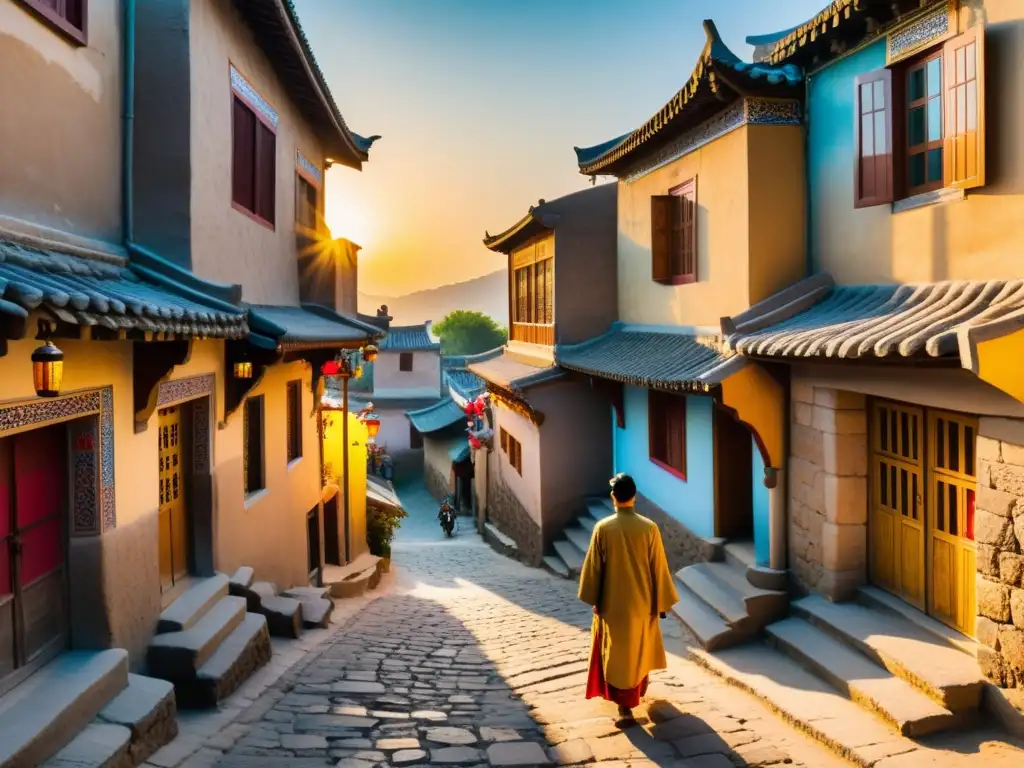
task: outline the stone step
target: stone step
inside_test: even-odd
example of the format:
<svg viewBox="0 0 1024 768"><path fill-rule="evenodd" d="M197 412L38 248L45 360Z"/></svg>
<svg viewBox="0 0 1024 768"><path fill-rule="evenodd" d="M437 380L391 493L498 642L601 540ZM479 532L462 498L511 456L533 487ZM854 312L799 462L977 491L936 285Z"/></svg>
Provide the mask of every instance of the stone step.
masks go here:
<svg viewBox="0 0 1024 768"><path fill-rule="evenodd" d="M586 553L589 548L591 537L591 531L579 526L571 526L564 529L563 534L581 551Z"/></svg>
<svg viewBox="0 0 1024 768"><path fill-rule="evenodd" d="M754 543L751 539L728 540L724 546L724 550L726 561L745 573L746 569L752 567L756 566L756 556Z"/></svg>
<svg viewBox="0 0 1024 768"><path fill-rule="evenodd" d="M241 566L230 578L230 587L236 587L247 588L252 585L255 577L254 568L247 566Z"/></svg>
<svg viewBox="0 0 1024 768"><path fill-rule="evenodd" d="M336 599L341 599L359 597L377 585L373 581L378 578L378 565L371 565L360 571L348 574L342 579L336 580L336 576L325 571L324 578L331 588L331 596Z"/></svg>
<svg viewBox="0 0 1024 768"><path fill-rule="evenodd" d="M162 612L156 629L156 633L178 632L190 629L215 605L229 593L229 578L223 574L216 575L199 581L190 587Z"/></svg>
<svg viewBox="0 0 1024 768"><path fill-rule="evenodd" d="M579 574L583 566L585 554L574 544L565 538L554 542L553 546L557 554L563 561L568 568L571 574L575 575Z"/></svg>
<svg viewBox="0 0 1024 768"><path fill-rule="evenodd" d="M760 627L785 616L788 612L789 598L788 593L784 591L764 589L752 584L747 575L747 567L737 566L727 560L725 562L710 562L699 564L700 568L711 574L720 582L733 589L742 598L747 614L754 623Z"/></svg>
<svg viewBox="0 0 1024 768"><path fill-rule="evenodd" d="M589 514L585 514L580 516L577 520L577 523L583 528L589 532L592 533L598 522L596 519Z"/></svg>
<svg viewBox="0 0 1024 768"><path fill-rule="evenodd" d="M256 612L262 614L266 619L270 635L280 637L298 638L301 634L303 620L302 603L298 600L293 598L277 596L262 598L260 609Z"/></svg>
<svg viewBox="0 0 1024 768"><path fill-rule="evenodd" d="M173 685L166 680L129 673L128 686L102 709L94 722L126 727L130 732L130 754L133 765L140 765L161 747L173 740L177 733L177 710Z"/></svg>
<svg viewBox="0 0 1024 768"><path fill-rule="evenodd" d="M274 584L264 581L253 582L250 589L263 600L279 596L277 590Z"/></svg>
<svg viewBox="0 0 1024 768"><path fill-rule="evenodd" d="M591 498L586 501L586 506L589 516L597 522L615 513L614 508L609 498L602 497L600 498Z"/></svg>
<svg viewBox="0 0 1024 768"><path fill-rule="evenodd" d="M69 743L96 715L104 705L119 694L128 684L128 653L121 648L101 651L73 651L62 654L0 698L0 765L11 768L32 768L41 764Z"/></svg>
<svg viewBox="0 0 1024 768"><path fill-rule="evenodd" d="M560 557L554 555L544 556L544 565L554 574L567 579L570 578L570 572L568 567Z"/></svg>
<svg viewBox="0 0 1024 768"><path fill-rule="evenodd" d="M903 618L853 603L835 604L815 595L794 602L792 607L795 613L871 659L929 696L951 712L979 709L986 683L975 658L938 640L935 636Z"/></svg>
<svg viewBox="0 0 1024 768"><path fill-rule="evenodd" d="M766 633L773 644L852 700L879 717L903 735L916 738L952 728L957 725L957 717L903 680L893 675L864 656L804 620L797 618L788 618L766 627Z"/></svg>
<svg viewBox="0 0 1024 768"><path fill-rule="evenodd" d="M148 665L150 675L174 682L194 678L199 668L207 661L224 639L234 631L246 616L246 599L238 597L228 596L222 598L197 622L190 628L183 631L160 634L153 637L148 648Z"/></svg>
<svg viewBox="0 0 1024 768"><path fill-rule="evenodd" d="M326 627L329 623L330 617L334 606L330 596L330 585L322 587L295 587L283 591L281 595L299 600L302 606L302 619L304 627L309 628Z"/></svg>
<svg viewBox="0 0 1024 768"><path fill-rule="evenodd" d="M749 616L743 594L728 583L719 579L719 573L707 567L712 563L700 563L685 567L676 573L676 578L722 617L731 627L746 631L750 625Z"/></svg>
<svg viewBox="0 0 1024 768"><path fill-rule="evenodd" d="M129 729L120 725L90 723L69 743L43 764L43 768L124 768L135 765L130 756L131 734Z"/></svg>
<svg viewBox="0 0 1024 768"><path fill-rule="evenodd" d="M866 585L858 589L857 600L865 606L900 616L933 635L945 643L970 655L977 657L979 642L962 634L922 612L895 596L876 587Z"/></svg>
<svg viewBox="0 0 1024 768"><path fill-rule="evenodd" d="M677 619L691 632L702 647L709 651L726 648L748 638L727 624L722 617L684 584L677 582L678 601L672 610Z"/></svg>
<svg viewBox="0 0 1024 768"><path fill-rule="evenodd" d="M184 708L212 708L234 691L257 669L270 661L272 650L265 616L246 612L243 620L199 669L194 679L176 681L175 688L178 705Z"/></svg>

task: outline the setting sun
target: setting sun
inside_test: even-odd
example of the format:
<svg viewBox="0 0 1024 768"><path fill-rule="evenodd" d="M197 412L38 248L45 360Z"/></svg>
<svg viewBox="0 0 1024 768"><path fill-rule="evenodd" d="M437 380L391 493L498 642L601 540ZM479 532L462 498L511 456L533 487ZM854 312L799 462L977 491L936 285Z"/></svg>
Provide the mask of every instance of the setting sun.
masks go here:
<svg viewBox="0 0 1024 768"><path fill-rule="evenodd" d="M343 237L362 247L365 253L374 240L375 222L366 199L359 194L358 185L362 179L361 175L352 173L350 169L336 166L327 171L327 188L325 204L325 219L333 237Z"/></svg>

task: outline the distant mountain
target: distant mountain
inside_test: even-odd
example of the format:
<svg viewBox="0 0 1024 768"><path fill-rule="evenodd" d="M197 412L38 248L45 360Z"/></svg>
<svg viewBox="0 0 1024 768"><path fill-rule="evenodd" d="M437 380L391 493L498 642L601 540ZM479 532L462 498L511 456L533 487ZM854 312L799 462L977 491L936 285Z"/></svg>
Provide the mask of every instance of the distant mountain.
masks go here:
<svg viewBox="0 0 1024 768"><path fill-rule="evenodd" d="M450 312L456 310L473 310L481 312L489 316L502 326L508 326L508 286L506 269L477 278L395 297L378 296L359 293L358 302L360 313L373 314L383 304L387 304L394 325L409 325L421 323L427 320L439 322Z"/></svg>

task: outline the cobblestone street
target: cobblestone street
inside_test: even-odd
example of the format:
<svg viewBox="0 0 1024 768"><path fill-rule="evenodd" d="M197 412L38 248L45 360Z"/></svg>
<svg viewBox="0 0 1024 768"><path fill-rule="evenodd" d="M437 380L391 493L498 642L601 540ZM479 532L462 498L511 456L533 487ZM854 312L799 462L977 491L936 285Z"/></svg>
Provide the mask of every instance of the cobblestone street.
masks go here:
<svg viewBox="0 0 1024 768"><path fill-rule="evenodd" d="M410 512L394 549L395 577L389 593L371 603L328 641L302 661L186 764L231 766L327 766L366 768L379 765L462 765L523 766L548 764L663 765L703 767L804 765L821 768L846 764L780 721L754 700L689 662L672 656L669 670L653 675L647 707L638 712L638 725L624 730L616 726L614 706L582 698L589 646L589 609L575 599L575 584L502 558L480 542L467 519L454 540L444 540L434 518L436 504L420 489L406 489L401 495Z"/></svg>

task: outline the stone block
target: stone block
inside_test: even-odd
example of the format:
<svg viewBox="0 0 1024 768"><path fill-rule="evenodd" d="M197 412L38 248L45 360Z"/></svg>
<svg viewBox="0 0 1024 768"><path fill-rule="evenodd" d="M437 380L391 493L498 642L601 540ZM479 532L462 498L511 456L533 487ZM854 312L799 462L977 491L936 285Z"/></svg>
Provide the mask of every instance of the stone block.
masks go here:
<svg viewBox="0 0 1024 768"><path fill-rule="evenodd" d="M815 405L813 409L812 426L822 432L828 434L867 434L867 422L866 413L862 410L839 410L828 407Z"/></svg>
<svg viewBox="0 0 1024 768"><path fill-rule="evenodd" d="M1002 624L1006 624L1011 621L1010 604L1010 587L987 579L978 574L976 578L976 597L979 614Z"/></svg>
<svg viewBox="0 0 1024 768"><path fill-rule="evenodd" d="M817 590L824 596L834 602L843 602L851 600L855 597L860 586L866 583L866 569L859 568L854 570L844 571L822 570L820 574L816 576L814 583Z"/></svg>
<svg viewBox="0 0 1024 768"><path fill-rule="evenodd" d="M1024 467L1024 446L1015 443L1003 442L1001 445L1001 457L1003 462L1020 467Z"/></svg>
<svg viewBox="0 0 1024 768"><path fill-rule="evenodd" d="M998 628L998 635L1000 652L1008 668L1010 668L1019 676L1024 669L1024 630L1014 626L1005 625Z"/></svg>
<svg viewBox="0 0 1024 768"><path fill-rule="evenodd" d="M863 410L865 406L865 396L859 393L825 388L815 387L814 392L814 404L840 410Z"/></svg>
<svg viewBox="0 0 1024 768"><path fill-rule="evenodd" d="M802 530L808 528L808 519L811 512L805 504L794 498L790 499L790 510L791 520L794 525Z"/></svg>
<svg viewBox="0 0 1024 768"><path fill-rule="evenodd" d="M1002 552L998 553L999 577L1000 581L1005 584L1011 586L1024 586L1022 579L1024 576L1024 556L1008 552Z"/></svg>
<svg viewBox="0 0 1024 768"><path fill-rule="evenodd" d="M1001 654L985 645L979 645L977 652L977 658L979 669L985 677L997 685L1001 687L1005 685L1006 675L1005 663Z"/></svg>
<svg viewBox="0 0 1024 768"><path fill-rule="evenodd" d="M795 456L791 456L789 463L789 476L790 482L793 487L801 483L811 486L813 486L815 477L820 470L820 468L808 460Z"/></svg>
<svg viewBox="0 0 1024 768"><path fill-rule="evenodd" d="M792 493L798 501L806 505L810 509L823 514L825 506L824 479L824 473L817 473L813 486L805 483L796 484L792 489Z"/></svg>
<svg viewBox="0 0 1024 768"><path fill-rule="evenodd" d="M975 521L975 540L980 543L990 545L1000 550L1012 550L1016 548L1013 528L1010 519L996 515L984 510L976 510Z"/></svg>
<svg viewBox="0 0 1024 768"><path fill-rule="evenodd" d="M978 510L982 510L1001 517L1008 518L1012 517L1019 499L1011 494L985 486L978 486L976 493L976 506Z"/></svg>
<svg viewBox="0 0 1024 768"><path fill-rule="evenodd" d="M822 564L826 569L834 571L850 571L864 568L866 564L866 525L839 525L829 522L824 522L822 528L821 542L822 556Z"/></svg>
<svg viewBox="0 0 1024 768"><path fill-rule="evenodd" d="M866 477L842 476L822 473L824 484L824 511L827 522L844 525L866 525L868 510L868 498L867 481Z"/></svg>
<svg viewBox="0 0 1024 768"><path fill-rule="evenodd" d="M1012 623L1018 628L1024 629L1024 589L1012 588L1010 596L1010 606Z"/></svg>
<svg viewBox="0 0 1024 768"><path fill-rule="evenodd" d="M823 452L823 461L822 468L830 474L842 476L866 476L868 463L868 448L866 435L847 435L823 434L822 446Z"/></svg>
<svg viewBox="0 0 1024 768"><path fill-rule="evenodd" d="M792 408L792 423L804 426L811 426L813 421L813 414L814 406L807 403L799 402L794 402Z"/></svg>
<svg viewBox="0 0 1024 768"><path fill-rule="evenodd" d="M1014 519L1014 530L1016 542L1016 546L1010 550L1016 552L1024 551L1024 515L1020 515Z"/></svg>
<svg viewBox="0 0 1024 768"><path fill-rule="evenodd" d="M1024 467L1008 464L1002 464L983 461L979 461L979 464L988 468L988 484L998 490L1003 491L1018 498L1024 498Z"/></svg>
<svg viewBox="0 0 1024 768"><path fill-rule="evenodd" d="M791 528L790 537L790 547L792 555L797 558L806 559L807 555L807 551L810 544L809 538L805 529Z"/></svg>
<svg viewBox="0 0 1024 768"><path fill-rule="evenodd" d="M1001 443L997 440L980 436L976 440L976 457L981 460L992 462L1002 462L1001 447Z"/></svg>
<svg viewBox="0 0 1024 768"><path fill-rule="evenodd" d="M984 645L994 650L999 650L998 639L998 630L1001 625L994 622L988 618L983 616L976 617L975 634L978 641Z"/></svg>
<svg viewBox="0 0 1024 768"><path fill-rule="evenodd" d="M993 546L985 544L977 544L976 547L977 552L976 557L976 568L978 572L997 580L1004 581L1001 577L999 560L1000 550Z"/></svg>
<svg viewBox="0 0 1024 768"><path fill-rule="evenodd" d="M810 384L799 381L793 381L791 385L791 398L793 402L798 402L812 405L815 401L815 388Z"/></svg>
<svg viewBox="0 0 1024 768"><path fill-rule="evenodd" d="M824 443L822 433L810 426L793 425L791 429L791 452L794 456L808 461L821 468L824 463Z"/></svg>
<svg viewBox="0 0 1024 768"><path fill-rule="evenodd" d="M1024 445L1024 420L993 417L980 417L979 422L979 435L1005 442Z"/></svg>

